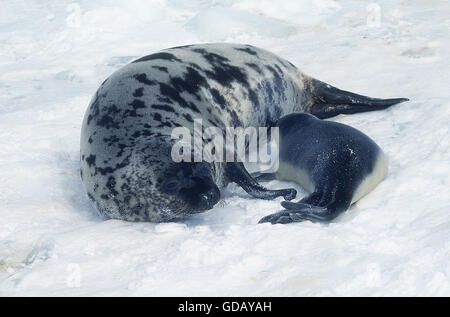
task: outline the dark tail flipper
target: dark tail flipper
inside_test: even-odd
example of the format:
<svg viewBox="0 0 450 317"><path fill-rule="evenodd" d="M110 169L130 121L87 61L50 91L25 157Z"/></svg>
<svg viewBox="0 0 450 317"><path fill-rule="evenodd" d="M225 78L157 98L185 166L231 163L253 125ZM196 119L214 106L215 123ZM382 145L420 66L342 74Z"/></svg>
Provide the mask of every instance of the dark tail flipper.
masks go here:
<svg viewBox="0 0 450 317"><path fill-rule="evenodd" d="M308 77L305 80L305 90L309 101L308 112L321 119L329 118L341 114L351 114L355 113L373 111L385 109L395 104L410 100L406 98L380 99L376 98L372 98L339 89L318 80Z"/></svg>

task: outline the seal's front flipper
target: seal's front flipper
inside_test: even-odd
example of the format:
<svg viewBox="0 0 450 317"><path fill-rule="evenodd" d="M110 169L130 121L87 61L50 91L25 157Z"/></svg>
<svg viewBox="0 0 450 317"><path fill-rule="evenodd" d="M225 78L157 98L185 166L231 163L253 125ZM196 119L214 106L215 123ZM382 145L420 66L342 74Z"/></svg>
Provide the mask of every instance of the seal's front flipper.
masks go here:
<svg viewBox="0 0 450 317"><path fill-rule="evenodd" d="M281 211L264 217L257 223L265 223L269 222L272 224L285 224L295 222L291 216L288 210L283 210ZM304 221L299 219L298 219L297 222Z"/></svg>
<svg viewBox="0 0 450 317"><path fill-rule="evenodd" d="M323 192L317 191L306 197L297 203L285 201L281 202L282 207L284 207L294 221L301 221L308 220L314 222L319 222L328 223L350 207L352 197L342 190L338 190L331 192Z"/></svg>
<svg viewBox="0 0 450 317"><path fill-rule="evenodd" d="M382 99L369 97L342 90L315 79L308 77L305 80L305 90L309 96L310 104L308 109L310 113L321 119L326 119L341 114L349 114L372 111L385 109L392 105L410 100L406 98Z"/></svg>
<svg viewBox="0 0 450 317"><path fill-rule="evenodd" d="M236 183L244 189L247 193L256 198L270 200L275 198L281 196L286 200L291 200L295 197L297 193L295 189L291 188L284 189L278 190L270 190L260 185L248 172L244 167L243 163L237 162L227 163L225 169L227 178L231 181Z"/></svg>
<svg viewBox="0 0 450 317"><path fill-rule="evenodd" d="M276 173L263 173L255 172L257 173L252 173L251 176L258 182L266 182L271 181L276 179Z"/></svg>
<svg viewBox="0 0 450 317"><path fill-rule="evenodd" d="M286 209L276 213L267 216L261 219L259 223L269 222L273 224L299 222L307 220L314 222L328 223L350 207L351 198L340 190L332 195L331 193L325 194L321 192L314 192L297 203L285 201L281 202L281 205Z"/></svg>
<svg viewBox="0 0 450 317"><path fill-rule="evenodd" d="M287 208L287 209L267 216L261 219L259 223L269 222L273 224L285 224L295 222L301 222L307 220L314 222L327 222L331 221L334 217L332 212L328 209L324 207L319 207L311 205L300 203L292 203L288 206L284 204L288 202L282 202L283 207Z"/></svg>
<svg viewBox="0 0 450 317"><path fill-rule="evenodd" d="M341 213L336 209L328 207L320 207L312 205L301 203L282 202L281 204L286 210L294 221L301 221L308 220L314 222L329 222L338 216Z"/></svg>

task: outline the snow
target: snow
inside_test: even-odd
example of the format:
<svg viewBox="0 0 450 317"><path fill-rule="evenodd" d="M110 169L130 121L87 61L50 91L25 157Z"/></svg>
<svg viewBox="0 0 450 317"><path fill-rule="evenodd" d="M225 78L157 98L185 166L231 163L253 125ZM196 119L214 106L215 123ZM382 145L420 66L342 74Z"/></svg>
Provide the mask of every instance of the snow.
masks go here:
<svg viewBox="0 0 450 317"><path fill-rule="evenodd" d="M400 295L427 296L450 295L450 132L449 52L450 4L446 1L396 1L380 0L369 5L357 0L245 1L183 1L179 0L127 1L18 1L1 1L0 13L0 296L34 295L195 296L294 296ZM384 111L339 117L334 119L360 129L374 139L388 155L390 163L387 179L333 223L324 225L307 222L288 225L256 224L260 218L280 209L279 201L254 200L233 184L226 189L223 201L212 210L177 223L130 223L100 218L86 197L79 176L79 134L83 114L95 90L108 75L132 59L164 48L207 41L222 41L252 44L269 50L291 61L307 74L340 88L376 97L407 97L412 100ZM268 187L286 187L294 184L272 181ZM298 187L300 199L306 193Z"/></svg>

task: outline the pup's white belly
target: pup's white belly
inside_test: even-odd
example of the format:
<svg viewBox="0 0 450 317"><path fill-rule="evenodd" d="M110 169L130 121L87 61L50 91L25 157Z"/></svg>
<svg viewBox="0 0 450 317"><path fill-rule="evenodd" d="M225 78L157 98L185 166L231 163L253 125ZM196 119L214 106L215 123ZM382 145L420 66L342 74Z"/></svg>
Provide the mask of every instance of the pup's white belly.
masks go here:
<svg viewBox="0 0 450 317"><path fill-rule="evenodd" d="M353 196L351 203L352 204L356 202L371 191L386 177L388 170L388 160L385 154L381 151L380 151L372 173L362 180L361 184L357 188Z"/></svg>
<svg viewBox="0 0 450 317"><path fill-rule="evenodd" d="M276 172L277 179L288 181L292 181L302 186L306 190L311 194L314 190L315 186L307 173L303 170L290 164L286 163L281 163L281 161L277 173Z"/></svg>

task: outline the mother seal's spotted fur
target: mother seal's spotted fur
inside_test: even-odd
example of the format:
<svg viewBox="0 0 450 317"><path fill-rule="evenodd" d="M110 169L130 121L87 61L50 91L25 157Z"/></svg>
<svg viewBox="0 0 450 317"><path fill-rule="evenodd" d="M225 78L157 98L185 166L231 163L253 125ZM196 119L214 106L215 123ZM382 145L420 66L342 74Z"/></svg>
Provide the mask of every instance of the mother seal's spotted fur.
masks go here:
<svg viewBox="0 0 450 317"><path fill-rule="evenodd" d="M183 126L192 129L194 118L202 118L204 128L211 126L224 127L273 126L281 116L295 112L307 112L323 118L344 114L382 109L408 99L373 99L337 89L303 74L291 63L264 50L248 45L226 44L202 44L170 48L138 59L118 70L103 82L90 103L83 121L81 135L81 176L88 195L95 204L100 213L108 217L132 221L167 221L212 208L220 200L220 190L229 182L236 182L253 196L266 199L283 196L287 199L294 199L295 191L291 189L268 190L261 186L250 176L241 163L176 163L171 160L171 148L175 141L171 139L172 128Z"/></svg>

